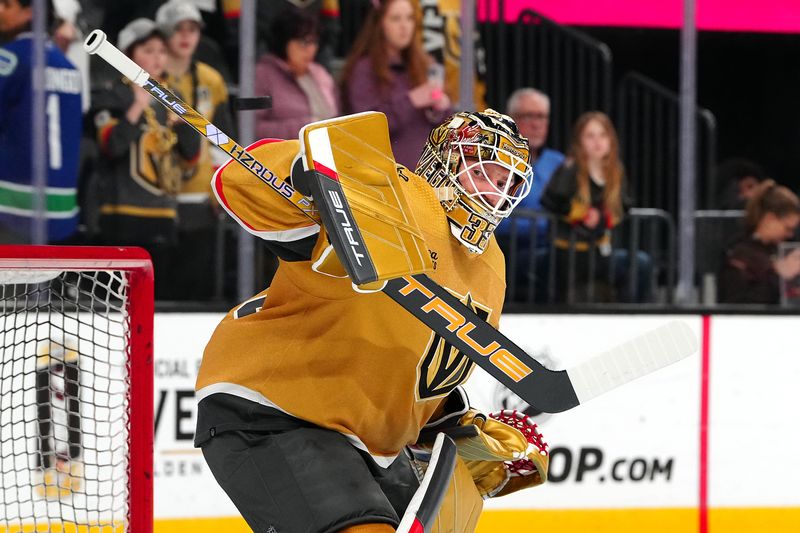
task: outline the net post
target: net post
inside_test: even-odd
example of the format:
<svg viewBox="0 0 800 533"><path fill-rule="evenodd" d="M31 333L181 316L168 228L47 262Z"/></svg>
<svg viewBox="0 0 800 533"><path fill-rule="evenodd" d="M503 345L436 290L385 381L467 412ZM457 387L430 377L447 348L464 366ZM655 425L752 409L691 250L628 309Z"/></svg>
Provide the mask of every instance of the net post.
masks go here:
<svg viewBox="0 0 800 533"><path fill-rule="evenodd" d="M129 467L130 501L129 512L136 505L136 512L129 515L129 523L131 532L153 533L153 458L154 436L153 405L154 391L153 378L154 276L150 258L145 250L138 250L146 257L147 266L130 270L130 332L129 359L131 384L130 389L131 411L138 414L130 420L129 442L130 458Z"/></svg>
<svg viewBox="0 0 800 533"><path fill-rule="evenodd" d="M54 324L63 333L62 346L67 349L67 337L74 336L79 359L85 357L100 357L106 371L97 373L98 379L125 381L125 389L115 389L112 394L126 394L126 399L116 405L107 403L104 408L127 409L127 413L114 420L125 420L127 434L124 439L98 448L99 439L109 438L95 427L84 434L78 466L88 467L86 441L90 435L94 453L106 453L125 448L125 511L112 500L110 507L81 507L82 515L76 519L75 512L63 514L59 511L62 505L69 509L71 499L80 494L86 502L88 483L93 483L95 502L118 494L102 488L108 478L98 476L99 469L115 467L113 461L91 463L95 471L91 479L73 471L54 471L55 481L36 481L34 462L10 472L17 488L16 494L26 500L4 501L5 487L0 483L0 531L62 531L109 531L115 533L152 533L153 529L153 336L154 288L153 269L149 254L140 248L73 246L0 246L0 283L14 286L20 284L45 292L59 286L56 299L28 300L28 293L8 292L8 298L23 298L21 305L3 305L3 325L24 331L23 336L11 335L15 347L2 349L14 361L15 354L22 353L25 359L44 356L39 353L40 335L37 329L43 326L48 333L51 329L49 319L40 322L38 316L32 322L25 315L51 310L58 319ZM3 387L19 386L21 380L36 367L25 364L20 373L0 376L0 404L11 398ZM94 335L94 312L106 328L110 317L116 326L101 332L97 341ZM61 476L81 476L81 488L73 493L74 486L61 484ZM115 353L124 358L124 378L113 373ZM24 503L25 512L6 515L3 506ZM94 297L105 294L112 300L119 297L124 306L103 301L95 308ZM121 349L107 339L125 331L125 348ZM11 424L28 425L29 421L21 409L21 418L9 420ZM95 366L87 366L89 381L79 385L90 387ZM21 438L28 440L42 437L25 431ZM77 273L79 278L64 277L65 273ZM91 425L91 414L80 414ZM65 351L54 358L66 361ZM27 391L37 393L29 380ZM83 343L89 343L89 351L83 353ZM5 479L6 471L1 469L0 482ZM108 272L110 279L97 275ZM63 291L69 283L73 291ZM50 351L55 338L50 337ZM9 464L25 464L15 460ZM21 313L21 320L12 317ZM90 280L85 286L80 280Z"/></svg>

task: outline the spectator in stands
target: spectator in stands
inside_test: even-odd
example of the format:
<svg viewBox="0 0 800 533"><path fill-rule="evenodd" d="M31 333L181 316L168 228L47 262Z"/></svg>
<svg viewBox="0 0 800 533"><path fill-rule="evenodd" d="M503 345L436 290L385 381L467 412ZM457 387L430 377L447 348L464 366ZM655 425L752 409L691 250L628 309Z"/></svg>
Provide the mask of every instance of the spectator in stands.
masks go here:
<svg viewBox="0 0 800 533"><path fill-rule="evenodd" d="M33 58L33 36L30 32L33 18L32 0L0 0L0 242L9 244L31 242L35 212L33 208L35 195L33 161L34 148L32 135L34 95L32 82ZM47 239L52 242L63 242L75 236L78 221L77 188L78 155L82 124L81 101L81 75L56 46L48 42L45 49L46 75L45 109L46 113L46 190L45 209ZM50 4L48 28L54 29L53 9Z"/></svg>
<svg viewBox="0 0 800 533"><path fill-rule="evenodd" d="M777 258L779 244L792 238L800 222L800 199L787 188L776 184L773 180L766 180L757 186L747 205L744 222L745 235L731 246L726 252L720 275L718 301L722 303L747 303L776 304L780 302L780 279L791 280L800 274L800 248L783 257Z"/></svg>
<svg viewBox="0 0 800 533"><path fill-rule="evenodd" d="M533 175L531 190L518 207L524 209L541 210L541 197L551 177L564 161L564 154L546 146L549 127L550 100L547 94L532 88L521 88L513 92L507 102L506 111L516 122L522 135L528 139L531 152ZM530 218L520 217L516 221L517 235L515 255L510 253L510 236L512 221L508 219L502 221L495 234L507 257L516 257L517 287L522 290L528 285L530 275L535 274L536 284L536 300L540 301L544 299L548 269L549 248L548 219L543 217L536 220L535 243L535 272L529 272L530 256L532 246L530 233L531 223Z"/></svg>
<svg viewBox="0 0 800 533"><path fill-rule="evenodd" d="M568 160L554 174L541 199L542 205L560 218L557 224L554 245L557 253L556 296L558 301L611 301L616 298L612 289L618 289L622 300L648 301L652 260L643 252L638 252L634 262L639 281L635 295L625 295L629 261L627 249L611 250L611 232L621 221L626 209L624 169L618 155L618 138L614 127L608 116L600 112L588 112L579 117L574 127ZM593 284L596 295L589 294L588 287ZM569 297L568 290L573 290L574 298Z"/></svg>
<svg viewBox="0 0 800 533"><path fill-rule="evenodd" d="M385 0L375 2L346 60L342 76L344 109L351 113L372 110L383 112L387 116L395 159L404 166L415 169L419 154L433 125L440 123L451 111L450 101L442 87L441 68L431 67L436 64L422 49L416 4L408 0ZM429 69L439 80L428 80Z"/></svg>
<svg viewBox="0 0 800 533"><path fill-rule="evenodd" d="M192 175L200 153L200 136L189 126L156 102L147 91L121 77L92 96L93 108L90 114L96 129L100 152L95 186L100 200L99 242L110 245L136 245L145 247L152 254L155 270L156 298L174 298L174 280L170 279L170 263L177 239L177 196L184 178ZM133 21L120 31L117 47L157 79L164 79L167 54L166 38L153 20L140 18ZM193 268L206 268L205 264Z"/></svg>
<svg viewBox="0 0 800 533"><path fill-rule="evenodd" d="M762 168L756 163L750 160L742 158L732 158L724 161L718 165L715 174L715 183L722 187L718 205L718 209L731 210L744 210L747 202L753 195L758 186L765 178L765 174Z"/></svg>
<svg viewBox="0 0 800 533"><path fill-rule="evenodd" d="M268 52L276 52L271 43L270 37L275 20L280 16L284 10L298 8L303 10L317 20L319 24L319 43L316 54L315 61L327 69L331 68L333 60L336 55L336 46L340 31L340 25L339 0L256 0L256 27L257 51L261 54ZM227 29L226 33L228 37L221 43L231 58L238 60L238 51L239 45L238 32L241 9L241 0L221 0L223 14Z"/></svg>
<svg viewBox="0 0 800 533"><path fill-rule="evenodd" d="M83 43L84 35L80 28L84 21L82 15L82 6L78 0L52 0L56 18L56 25L52 35L53 42L58 46L69 60L82 73L82 111L87 111L89 107L90 86L89 65L89 57L83 49Z"/></svg>
<svg viewBox="0 0 800 533"><path fill-rule="evenodd" d="M178 196L178 215L179 225L178 248L172 266L176 269L173 278L175 285L175 296L179 299L203 300L211 296L211 285L207 283L208 276L206 270L196 265L212 265L217 222L218 207L211 194L210 183L214 170L227 160L226 153L208 142L202 142L199 158L193 174L183 181ZM195 5L185 0L171 0L160 7L155 18L161 29L168 37L168 53L166 67L168 86L177 90L189 104L223 131L233 133L233 123L229 107L227 87L220 73L205 63L197 61L193 57L198 45L203 24L201 13Z"/></svg>
<svg viewBox="0 0 800 533"><path fill-rule="evenodd" d="M333 117L339 114L338 101L335 84L329 73L320 65L313 61L318 48L319 22L310 12L296 8L287 8L276 17L269 35L271 52L261 57L256 67L255 91L259 95L271 95L273 108L257 112L256 118L256 135L261 138L295 139L304 124Z"/></svg>

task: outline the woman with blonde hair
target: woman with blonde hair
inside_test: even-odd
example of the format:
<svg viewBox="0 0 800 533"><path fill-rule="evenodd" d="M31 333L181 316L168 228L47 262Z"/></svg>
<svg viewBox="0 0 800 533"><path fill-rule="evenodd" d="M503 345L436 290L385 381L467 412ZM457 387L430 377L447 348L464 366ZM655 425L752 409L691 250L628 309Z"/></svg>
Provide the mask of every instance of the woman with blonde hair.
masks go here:
<svg viewBox="0 0 800 533"><path fill-rule="evenodd" d="M800 200L791 190L768 179L759 185L747 204L744 220L745 235L727 249L720 276L718 300L723 303L750 303L777 304L780 300L780 280L788 280L800 275L800 249L796 249L782 257L778 257L779 245L793 237L800 222Z"/></svg>
<svg viewBox="0 0 800 533"><path fill-rule="evenodd" d="M567 161L556 171L542 198L542 206L561 218L556 226L554 244L556 251L556 300L569 302L613 299L609 286L602 281L610 281L613 288L624 290L628 278L625 271L629 263L627 250L611 250L611 231L620 223L626 210L624 167L619 157L619 141L614 127L609 117L601 112L593 111L582 114L575 124ZM636 294L623 298L638 301L647 301L650 277L650 257L638 251L635 264L639 271ZM597 288L596 294L591 294L591 287Z"/></svg>
<svg viewBox="0 0 800 533"><path fill-rule="evenodd" d="M432 127L442 121L451 111L449 99L443 89L443 69L423 51L420 31L419 12L416 3L409 0L372 0L373 7L369 13L345 63L342 74L343 106L346 112L354 113L371 110L382 112L387 116L395 159L404 166L414 169L420 152Z"/></svg>

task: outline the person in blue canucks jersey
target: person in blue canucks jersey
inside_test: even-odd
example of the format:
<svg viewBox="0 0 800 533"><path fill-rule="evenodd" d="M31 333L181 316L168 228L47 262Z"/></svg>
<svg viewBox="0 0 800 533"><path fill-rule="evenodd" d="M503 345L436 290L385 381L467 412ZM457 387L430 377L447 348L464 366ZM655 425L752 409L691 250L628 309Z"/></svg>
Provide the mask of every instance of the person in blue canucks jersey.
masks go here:
<svg viewBox="0 0 800 533"><path fill-rule="evenodd" d="M33 61L33 35L31 31L32 11L31 0L0 0L0 241L7 243L20 243L29 242L34 200L32 164L33 141L32 137L33 99L32 69ZM50 242L63 242L74 235L78 223L77 186L78 159L82 125L81 98L81 75L56 46L49 42L46 46L46 71L45 75L47 140L47 202L48 238Z"/></svg>

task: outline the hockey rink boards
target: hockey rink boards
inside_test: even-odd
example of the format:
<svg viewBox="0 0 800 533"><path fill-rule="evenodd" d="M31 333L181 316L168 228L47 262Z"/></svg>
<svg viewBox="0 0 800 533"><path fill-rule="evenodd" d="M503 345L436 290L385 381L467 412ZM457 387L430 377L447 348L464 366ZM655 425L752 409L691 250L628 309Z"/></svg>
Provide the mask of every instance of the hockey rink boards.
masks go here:
<svg viewBox="0 0 800 533"><path fill-rule="evenodd" d="M547 366L562 368L669 320L682 319L702 338L705 351L564 413L534 417L551 449L551 480L543 486L487 502L477 532L544 530L614 532L714 533L795 531L800 521L800 498L794 482L800 472L800 456L794 452L800 431L794 422L794 406L800 404L800 393L794 384L800 379L800 359L796 355L795 331L800 330L800 317L629 315L509 315L502 317L502 331ZM155 528L162 533L247 532L248 528L208 471L200 451L192 447L195 418L194 382L203 349L222 314L157 314L155 324ZM468 386L472 403L482 408L519 407L509 395L476 370Z"/></svg>
<svg viewBox="0 0 800 533"><path fill-rule="evenodd" d="M705 405L703 401L704 354L699 353L654 374L631 383L565 413L535 417L553 454L550 481L541 487L487 502L477 532L486 533L548 529L566 532L593 532L714 533L795 531L800 519L800 499L793 481L800 473L800 458L792 449L800 433L781 406L800 405L800 392L792 385L800 379L800 365L793 339L800 326L800 317L729 316L705 318L694 315L505 315L501 322L503 332L536 358L555 368L563 368L670 320L683 320L702 338L708 328ZM194 379L204 346L222 315L211 314L156 315L156 387L155 503L156 531L165 533L244 532L250 531L208 471L201 454L191 444L195 412L193 393ZM471 401L485 410L514 405L509 396L476 369L468 385ZM701 442L701 423L706 420L706 439Z"/></svg>

